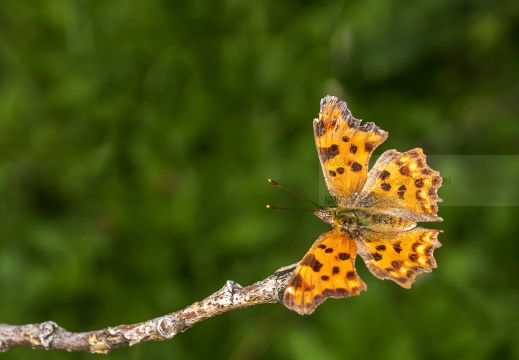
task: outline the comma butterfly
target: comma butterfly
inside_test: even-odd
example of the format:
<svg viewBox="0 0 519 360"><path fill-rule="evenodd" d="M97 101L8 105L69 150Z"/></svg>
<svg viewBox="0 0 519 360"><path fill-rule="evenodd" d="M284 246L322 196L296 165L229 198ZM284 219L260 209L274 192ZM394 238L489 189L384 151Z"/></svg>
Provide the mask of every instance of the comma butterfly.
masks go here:
<svg viewBox="0 0 519 360"><path fill-rule="evenodd" d="M387 139L388 134L371 122L360 125L360 121L353 117L346 103L333 96L327 96L321 100L319 118L314 120L313 125L315 140L327 187L338 206L319 209L314 213L325 222L332 225L332 229L318 238L299 264L285 289L283 301L285 306L301 314L310 314L327 298L343 298L355 295L368 288L355 271L355 260L357 253L361 256L371 273L381 279L390 279L405 288L410 288L417 275L424 272L429 272L437 266L432 252L442 244L436 239L440 231L416 227L416 222L442 221L441 217L437 216L437 202L443 201L437 196L437 190L443 183L438 171L432 170L426 163L422 149L418 148L402 153L392 150L384 152L368 173L368 162L375 148Z"/></svg>

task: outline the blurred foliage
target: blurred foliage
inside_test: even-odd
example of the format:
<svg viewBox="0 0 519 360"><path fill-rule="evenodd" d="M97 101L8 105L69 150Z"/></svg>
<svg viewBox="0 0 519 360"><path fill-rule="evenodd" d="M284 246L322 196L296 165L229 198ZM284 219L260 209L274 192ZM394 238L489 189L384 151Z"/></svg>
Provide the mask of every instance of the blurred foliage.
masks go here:
<svg viewBox="0 0 519 360"><path fill-rule="evenodd" d="M448 0L397 2L388 0L344 1L117 1L57 0L42 2L1 0L0 17L0 323L21 324L52 320L72 331L87 331L125 323L139 322L183 308L219 289L230 278L246 286L269 275L278 268L298 261L326 226L309 213L265 211L265 203L298 207L300 201L266 184L269 177L312 198L317 198L321 173L314 145L311 122L318 112L320 98L329 93L346 99L355 116L375 122L391 136L377 151L421 147L430 155L519 155L519 5L516 1ZM373 277L358 260L359 273L370 289L357 298L327 301L310 317L301 317L279 305L258 306L213 318L170 340L117 350L108 356L113 359L230 359L478 359L519 357L517 207L450 206L446 196L440 208L443 247L435 251L439 267L433 273L421 276L411 291ZM3 354L1 359L80 359L92 355L45 352L19 348ZM500 186L489 172L487 186L504 198L519 197L518 186ZM429 165L447 175L441 160ZM494 168L494 173L517 170Z"/></svg>

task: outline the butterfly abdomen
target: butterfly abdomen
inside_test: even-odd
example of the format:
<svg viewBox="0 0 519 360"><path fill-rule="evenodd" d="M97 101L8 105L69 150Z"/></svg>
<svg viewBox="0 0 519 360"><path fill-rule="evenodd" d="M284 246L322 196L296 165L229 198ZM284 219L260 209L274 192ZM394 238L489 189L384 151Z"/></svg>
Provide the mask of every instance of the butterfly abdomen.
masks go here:
<svg viewBox="0 0 519 360"><path fill-rule="evenodd" d="M363 226L368 227L373 230L378 231L405 231L414 228L416 225L416 223L410 220L400 217L384 214L372 214L369 219L369 223Z"/></svg>

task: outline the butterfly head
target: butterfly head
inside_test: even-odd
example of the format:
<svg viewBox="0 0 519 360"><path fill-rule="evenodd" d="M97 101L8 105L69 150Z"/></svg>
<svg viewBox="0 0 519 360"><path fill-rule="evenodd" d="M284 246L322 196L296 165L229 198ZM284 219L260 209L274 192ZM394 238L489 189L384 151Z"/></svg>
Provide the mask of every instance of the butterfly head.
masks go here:
<svg viewBox="0 0 519 360"><path fill-rule="evenodd" d="M347 208L341 207L328 207L314 211L314 214L320 218L323 222L328 223L334 225L353 225L358 223L358 216L355 211Z"/></svg>
<svg viewBox="0 0 519 360"><path fill-rule="evenodd" d="M334 215L332 215L333 212L335 208L332 208L329 207L325 208L314 211L314 214L318 217L324 222L326 223L333 224L334 222Z"/></svg>

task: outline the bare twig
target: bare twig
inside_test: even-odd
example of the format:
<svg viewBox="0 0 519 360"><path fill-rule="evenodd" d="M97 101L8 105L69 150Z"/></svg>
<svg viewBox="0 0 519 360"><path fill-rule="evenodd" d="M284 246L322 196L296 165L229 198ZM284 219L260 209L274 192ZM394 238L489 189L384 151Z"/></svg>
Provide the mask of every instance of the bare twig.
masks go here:
<svg viewBox="0 0 519 360"><path fill-rule="evenodd" d="M53 350L80 351L105 354L121 346L129 346L153 340L163 340L170 339L179 333L188 329L197 323L228 311L266 303L281 303L284 290L297 264L293 264L278 270L272 275L245 288L233 281L228 280L222 288L205 299L195 303L182 310L141 323L129 325L121 325L96 331L76 333L68 331L51 321L42 323L17 326L5 324L0 324L0 352L4 352L12 348L22 346L38 349Z"/></svg>

